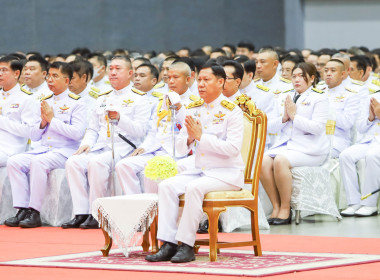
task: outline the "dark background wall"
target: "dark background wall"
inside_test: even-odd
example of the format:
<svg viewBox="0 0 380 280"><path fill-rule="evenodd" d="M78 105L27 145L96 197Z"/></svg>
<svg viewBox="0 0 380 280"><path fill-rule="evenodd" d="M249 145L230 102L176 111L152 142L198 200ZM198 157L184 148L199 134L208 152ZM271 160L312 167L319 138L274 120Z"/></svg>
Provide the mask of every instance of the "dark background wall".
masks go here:
<svg viewBox="0 0 380 280"><path fill-rule="evenodd" d="M186 45L193 49L207 44L217 47L225 43L235 44L242 40L250 40L258 47L265 45L272 45L286 47L303 47L303 33L295 38L294 33L287 31L286 27L298 26L303 19L302 14L302 0L159 0L67 0L63 1L51 0L1 0L2 11L0 29L0 53L37 50L45 54L69 53L73 48L86 46L93 50L112 50L118 48L136 49L144 51L155 50L176 50Z"/></svg>

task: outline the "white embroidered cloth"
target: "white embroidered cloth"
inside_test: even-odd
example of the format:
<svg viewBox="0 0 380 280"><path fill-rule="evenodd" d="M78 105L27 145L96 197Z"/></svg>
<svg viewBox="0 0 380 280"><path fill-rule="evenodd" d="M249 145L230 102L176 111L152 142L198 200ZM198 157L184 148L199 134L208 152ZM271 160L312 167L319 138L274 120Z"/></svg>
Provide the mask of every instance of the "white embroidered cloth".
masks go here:
<svg viewBox="0 0 380 280"><path fill-rule="evenodd" d="M146 193L142 194L100 198L95 200L92 207L92 214L103 227L105 231L109 234L122 251L125 256L128 257L129 252L133 251L135 247L142 238L144 233L149 227L157 213L158 205L158 198L157 194Z"/></svg>

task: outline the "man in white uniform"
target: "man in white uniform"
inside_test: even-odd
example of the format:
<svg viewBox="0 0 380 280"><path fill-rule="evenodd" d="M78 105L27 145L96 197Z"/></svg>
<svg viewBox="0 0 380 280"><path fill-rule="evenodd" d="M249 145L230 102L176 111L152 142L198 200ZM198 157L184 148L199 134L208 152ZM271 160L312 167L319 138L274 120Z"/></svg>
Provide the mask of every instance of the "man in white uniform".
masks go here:
<svg viewBox="0 0 380 280"><path fill-rule="evenodd" d="M32 93L19 87L18 80L23 67L23 66L17 57L7 56L0 59L0 87L3 87L0 91L0 167L6 166L7 161L10 156L20 153L25 152L28 140L30 136L30 130L32 126L39 122L38 111L38 105L33 98Z"/></svg>
<svg viewBox="0 0 380 280"><path fill-rule="evenodd" d="M168 73L168 81L169 87L172 92L165 94L153 111L150 123L148 134L143 143L128 157L120 161L116 166L116 172L121 183L127 194L136 194L142 192L138 175L144 168L148 160L158 155L166 155L173 156L173 145L171 129L172 125L172 117L168 107L170 103L176 105L176 125L175 129L178 130L178 127L182 127L186 111L185 107L194 101L191 98L191 93L189 89L191 70L189 66L183 62L176 62L170 65ZM178 158L185 157L187 153L183 154L177 151L175 156ZM153 190L144 190L150 192Z"/></svg>
<svg viewBox="0 0 380 280"><path fill-rule="evenodd" d="M242 111L222 94L223 87L226 75L222 67L211 63L203 66L198 79L200 97L204 99L189 108L185 121L185 126L181 130L176 143L177 150L182 153L188 152L196 145L195 155L181 160L187 164L185 170L176 176L166 180L159 184L159 194L158 239L165 242L157 254L147 256L146 260L153 262L164 261L170 261L178 263L194 261L195 257L193 248L199 223L203 215L202 206L204 195L210 191L239 190L243 187L244 181L243 171L244 165L241 155L241 148L243 137L243 116ZM177 228L177 222L179 206L179 197L182 193L186 195L185 208ZM178 241L183 244L177 246Z"/></svg>
<svg viewBox="0 0 380 280"><path fill-rule="evenodd" d="M337 158L342 151L350 146L352 142L351 139L351 130L356 120L359 111L357 107L360 101L357 95L345 89L345 88L342 82L345 74L345 66L340 60L332 59L324 65L324 75L327 86L326 92L329 98L331 109L335 111L336 124L335 133L333 139L333 149L331 155L332 158Z"/></svg>
<svg viewBox="0 0 380 280"><path fill-rule="evenodd" d="M19 210L16 216L6 220L5 224L12 227L19 226L25 228L32 228L41 226L40 211L48 185L47 178L50 171L59 168L63 168L68 157L72 155L79 146L80 140L82 139L86 127L85 122L85 104L80 101L80 97L68 91L68 85L73 74L72 67L66 63L60 62L55 62L50 67L47 81L50 89L54 94L44 97L41 103L41 120L31 130L31 140L36 141L41 140L39 147L37 146L31 151L13 156L7 161L7 170L12 189L13 205Z"/></svg>
<svg viewBox="0 0 380 280"><path fill-rule="evenodd" d="M90 56L90 57L88 61L93 65L93 72L92 81L90 82L90 86L94 88L91 89L94 90L98 89L98 94L112 90L112 87L108 78L107 71L107 61L105 57L101 54L99 53L95 53Z"/></svg>
<svg viewBox="0 0 380 280"><path fill-rule="evenodd" d="M237 97L241 95L241 93L239 89L239 87L242 81L244 73L244 70L240 63L239 63L235 61L231 60L224 63L223 62L223 67L226 74L226 79L225 84L223 90L223 95L230 99L232 103L233 102L235 101Z"/></svg>
<svg viewBox="0 0 380 280"><path fill-rule="evenodd" d="M63 228L75 228L80 227L85 229L98 228L98 222L90 215L92 202L99 197L104 197L109 183L110 172L112 173L112 148L110 129L114 122L114 142L115 152L114 162L116 163L121 159L129 155L136 146L139 145L146 133L148 121L150 116L150 106L144 93L133 91L130 83L133 72L130 59L122 56L117 56L112 59L109 72L109 78L113 88L112 92L98 97L89 126L79 148L72 157L69 158L66 164L66 174L73 202L73 209L75 216L72 220L62 225Z"/></svg>
<svg viewBox="0 0 380 280"><path fill-rule="evenodd" d="M340 166L340 171L343 183L345 188L347 200L349 207L340 213L346 217L352 216L363 217L377 215L377 202L379 193L375 194L364 200L361 200L361 195L365 195L370 193L379 188L380 184L380 178L379 174L380 166L380 117L378 112L380 97L380 91L367 98L365 106L366 110L363 110L357 122L357 128L359 132L365 135L359 143L348 148L341 153L339 158ZM365 158L366 165L365 170L365 178L360 191L358 177L356 170L356 164L361 158Z"/></svg>

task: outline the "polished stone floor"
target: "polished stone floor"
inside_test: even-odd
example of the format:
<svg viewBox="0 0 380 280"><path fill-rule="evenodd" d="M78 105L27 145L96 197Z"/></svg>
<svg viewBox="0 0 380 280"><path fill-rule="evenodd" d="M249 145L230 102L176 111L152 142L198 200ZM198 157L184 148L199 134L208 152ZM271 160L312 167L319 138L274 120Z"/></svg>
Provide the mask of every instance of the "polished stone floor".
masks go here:
<svg viewBox="0 0 380 280"><path fill-rule="evenodd" d="M346 237L378 238L380 238L380 215L371 217L362 218L354 217L344 218L340 221L332 217L325 215L315 215L313 216L309 216L302 219L299 225L296 225L294 221L289 225L273 226L268 230L260 230L260 234L273 234L294 235L317 236ZM248 227L238 229L233 232L251 232Z"/></svg>

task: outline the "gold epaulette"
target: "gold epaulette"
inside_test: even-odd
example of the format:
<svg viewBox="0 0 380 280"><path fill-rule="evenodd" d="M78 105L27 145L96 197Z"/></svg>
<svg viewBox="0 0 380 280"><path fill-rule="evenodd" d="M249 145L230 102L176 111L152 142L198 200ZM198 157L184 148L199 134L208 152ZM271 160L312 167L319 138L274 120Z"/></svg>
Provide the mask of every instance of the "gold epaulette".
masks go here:
<svg viewBox="0 0 380 280"><path fill-rule="evenodd" d="M114 90L110 90L108 91L107 91L103 93L98 94L98 97L105 95L106 95L112 92Z"/></svg>
<svg viewBox="0 0 380 280"><path fill-rule="evenodd" d="M287 93L293 91L294 89L293 88L288 90L287 90L282 93Z"/></svg>
<svg viewBox="0 0 380 280"><path fill-rule="evenodd" d="M380 86L380 81L375 79L373 81L372 79L372 84L374 84L378 86Z"/></svg>
<svg viewBox="0 0 380 280"><path fill-rule="evenodd" d="M267 87L259 84L257 84L256 87L266 92L267 92L271 89Z"/></svg>
<svg viewBox="0 0 380 280"><path fill-rule="evenodd" d="M369 94L372 94L376 92L380 91L380 90L376 90L371 88L369 88Z"/></svg>
<svg viewBox="0 0 380 280"><path fill-rule="evenodd" d="M358 92L354 90L347 87L345 87L346 90L353 93L358 93Z"/></svg>
<svg viewBox="0 0 380 280"><path fill-rule="evenodd" d="M98 93L93 91L90 91L88 94L92 97L96 99L98 98Z"/></svg>
<svg viewBox="0 0 380 280"><path fill-rule="evenodd" d="M138 94L140 95L144 95L147 93L142 91L141 91L135 88L132 88L132 90L133 92Z"/></svg>
<svg viewBox="0 0 380 280"><path fill-rule="evenodd" d="M111 85L110 81L105 81L105 84Z"/></svg>
<svg viewBox="0 0 380 280"><path fill-rule="evenodd" d="M163 94L162 93L153 91L151 94L152 94L152 96L159 98L161 100L163 98Z"/></svg>
<svg viewBox="0 0 380 280"><path fill-rule="evenodd" d="M53 93L47 96L45 96L41 98L41 101L46 100L52 97L54 94Z"/></svg>
<svg viewBox="0 0 380 280"><path fill-rule="evenodd" d="M186 109L188 109L198 107L204 104L204 100L203 99L199 99L201 100L195 101L191 103L187 106L186 105Z"/></svg>
<svg viewBox="0 0 380 280"><path fill-rule="evenodd" d="M352 83L358 85L363 86L365 83L361 81L352 79Z"/></svg>
<svg viewBox="0 0 380 280"><path fill-rule="evenodd" d="M286 83L291 83L291 81L285 78L281 77L280 76L280 80Z"/></svg>
<svg viewBox="0 0 380 280"><path fill-rule="evenodd" d="M325 81L321 80L323 81L319 81L317 85L324 85L325 83Z"/></svg>
<svg viewBox="0 0 380 280"><path fill-rule="evenodd" d="M236 107L236 104L233 103L226 100L222 100L221 103L221 105L231 111Z"/></svg>
<svg viewBox="0 0 380 280"><path fill-rule="evenodd" d="M162 82L158 84L157 84L152 88L156 89L161 88L165 86L165 84L166 83Z"/></svg>
<svg viewBox="0 0 380 280"><path fill-rule="evenodd" d="M20 87L21 91L22 91L27 94L30 95L34 94L33 93L29 91L22 87Z"/></svg>
<svg viewBox="0 0 380 280"><path fill-rule="evenodd" d="M272 93L276 94L280 94L282 92L279 90L274 90L276 91L272 91Z"/></svg>
<svg viewBox="0 0 380 280"><path fill-rule="evenodd" d="M373 73L370 75L378 78L380 78L380 75L377 73Z"/></svg>
<svg viewBox="0 0 380 280"><path fill-rule="evenodd" d="M260 80L260 78L257 78L252 81L255 82L256 82Z"/></svg>
<svg viewBox="0 0 380 280"><path fill-rule="evenodd" d="M99 93L100 91L100 89L96 87L90 87L90 89L96 93Z"/></svg>
<svg viewBox="0 0 380 280"><path fill-rule="evenodd" d="M313 91L321 94L325 92L324 91L317 88L312 88Z"/></svg>
<svg viewBox="0 0 380 280"><path fill-rule="evenodd" d="M71 98L77 100L81 98L79 95L72 93L70 93L69 96Z"/></svg>
<svg viewBox="0 0 380 280"><path fill-rule="evenodd" d="M197 101L201 99L199 96L195 95L193 95L193 94L189 96L189 99L193 101Z"/></svg>

